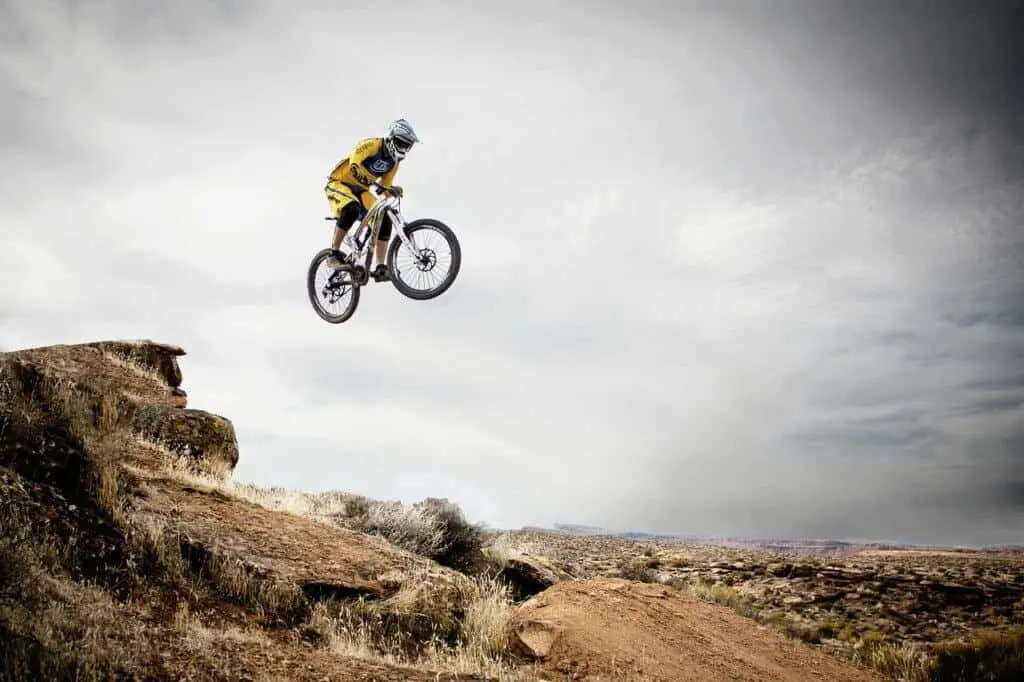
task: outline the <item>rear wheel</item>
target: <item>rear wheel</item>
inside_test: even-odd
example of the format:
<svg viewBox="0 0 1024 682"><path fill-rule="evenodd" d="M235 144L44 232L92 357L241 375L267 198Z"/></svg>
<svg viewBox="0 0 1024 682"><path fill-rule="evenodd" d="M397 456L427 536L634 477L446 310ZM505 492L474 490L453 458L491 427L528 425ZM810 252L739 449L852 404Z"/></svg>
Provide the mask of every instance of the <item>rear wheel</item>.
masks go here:
<svg viewBox="0 0 1024 682"><path fill-rule="evenodd" d="M307 279L307 292L314 309L321 318L332 324L339 324L349 319L354 313L358 305L360 292L358 284L354 282L351 266L346 265L342 270L334 271L325 262L332 252L332 249L323 249L314 256L308 270Z"/></svg>
<svg viewBox="0 0 1024 682"><path fill-rule="evenodd" d="M409 223L404 230L415 247L414 253L397 236L392 240L387 253L387 262L392 283L399 292L412 299L425 300L434 298L445 292L455 281L461 267L461 247L453 231L442 222L431 219L418 219Z"/></svg>

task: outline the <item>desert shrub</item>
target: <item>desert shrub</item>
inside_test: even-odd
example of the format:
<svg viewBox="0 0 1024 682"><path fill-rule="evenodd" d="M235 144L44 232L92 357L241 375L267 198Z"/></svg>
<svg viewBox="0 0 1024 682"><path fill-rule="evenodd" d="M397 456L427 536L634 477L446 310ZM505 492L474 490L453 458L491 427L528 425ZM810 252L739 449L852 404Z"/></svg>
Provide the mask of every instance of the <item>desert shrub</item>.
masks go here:
<svg viewBox="0 0 1024 682"><path fill-rule="evenodd" d="M617 569L619 576L627 580L651 583L657 581L657 574L654 569L657 567L657 561L649 558L626 558L619 561L617 565Z"/></svg>
<svg viewBox="0 0 1024 682"><path fill-rule="evenodd" d="M474 573L480 570L485 562L481 551L484 543L484 530L482 525L469 523L458 505L446 499L429 498L413 506L416 509L422 509L432 520L432 527L440 532L441 540L439 547L428 557L440 564L467 573Z"/></svg>
<svg viewBox="0 0 1024 682"><path fill-rule="evenodd" d="M344 513L334 515L335 520L345 527L364 533L382 537L396 546L420 555L432 558L438 555L444 550L446 542L444 530L433 516L425 509L418 507L410 507L397 502L386 502L355 498L349 502Z"/></svg>
<svg viewBox="0 0 1024 682"><path fill-rule="evenodd" d="M481 525L469 523L458 506L446 499L429 498L410 507L397 502L382 502L354 496L345 501L343 510L329 516L340 525L361 532L378 536L399 547L431 559L442 565L467 573L477 573L485 563L481 550L484 544L485 532Z"/></svg>
<svg viewBox="0 0 1024 682"><path fill-rule="evenodd" d="M755 615L756 610L738 591L728 586L713 584L698 576L689 586L688 591L696 598L715 603L732 609L741 615L748 617Z"/></svg>

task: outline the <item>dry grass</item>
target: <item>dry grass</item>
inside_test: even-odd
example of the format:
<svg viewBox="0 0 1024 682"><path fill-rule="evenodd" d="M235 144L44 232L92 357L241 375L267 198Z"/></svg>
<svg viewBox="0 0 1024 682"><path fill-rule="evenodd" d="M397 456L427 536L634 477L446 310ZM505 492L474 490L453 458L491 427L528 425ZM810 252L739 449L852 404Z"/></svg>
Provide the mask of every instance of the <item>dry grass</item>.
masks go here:
<svg viewBox="0 0 1024 682"><path fill-rule="evenodd" d="M755 608L738 591L731 587L723 585L717 585L698 577L690 583L686 589L691 595L699 599L727 607L746 617L754 617L757 613Z"/></svg>
<svg viewBox="0 0 1024 682"><path fill-rule="evenodd" d="M155 516L136 515L131 517L124 516L123 522L127 537L135 552L135 570L139 575L146 576L151 580L165 582L180 589L186 588L191 578L191 568L182 551L180 539L176 534L172 533L164 520Z"/></svg>
<svg viewBox="0 0 1024 682"><path fill-rule="evenodd" d="M439 652L442 656L434 663L441 669L459 673L480 671L492 674L499 674L505 670L507 653L511 637L514 612L508 587L498 581L481 577L474 580L472 597L468 601L462 623L462 635L457 651L453 654L446 652Z"/></svg>
<svg viewBox="0 0 1024 682"><path fill-rule="evenodd" d="M514 611L506 586L489 578L480 577L466 583L468 593L459 597L465 608L461 618L451 622L451 612L424 602L415 604L411 615L436 625L432 635L425 633L421 627L408 627L409 622L388 612L378 603L362 600L321 602L314 605L307 627L321 638L325 647L342 655L441 672L482 674L508 681L524 679L508 654ZM453 623L456 630L452 633L446 632Z"/></svg>
<svg viewBox="0 0 1024 682"><path fill-rule="evenodd" d="M145 379L163 386L167 386L167 380L155 369L149 366L142 364L137 360L129 355L118 354L108 350L102 350L101 354L105 360L109 363L130 371Z"/></svg>
<svg viewBox="0 0 1024 682"><path fill-rule="evenodd" d="M960 680L967 681L1024 679L1024 625L1004 630L979 629L961 641L943 643L935 647L933 667L935 676L940 680Z"/></svg>
<svg viewBox="0 0 1024 682"><path fill-rule="evenodd" d="M172 621L173 627L181 637L186 648L193 651L216 649L218 644L225 642L235 642L267 646L271 646L271 641L265 632L259 629L249 628L244 630L236 626L230 626L210 627L204 624L201 619L192 613L187 604L182 603L174 615Z"/></svg>
<svg viewBox="0 0 1024 682"><path fill-rule="evenodd" d="M236 600L254 609L260 616L278 619L286 623L295 622L307 614L309 605L302 591L294 584L272 579L268 576L261 574L251 565L238 556L224 552L217 552L209 555L203 564L200 577L206 576L215 588L225 597Z"/></svg>
<svg viewBox="0 0 1024 682"><path fill-rule="evenodd" d="M44 571L36 570L31 573L41 597L32 609L25 608L23 604L5 607L0 623L9 647L0 661L0 679L106 679L114 671L133 667L133 661L156 653L147 649L145 641L136 641L127 648L124 642L134 640L136 633L130 631L118 605L100 590L75 584L66 579L57 578Z"/></svg>
<svg viewBox="0 0 1024 682"><path fill-rule="evenodd" d="M57 679L104 680L114 671L128 667L132 661L155 653L143 641L126 648L123 643L134 636L122 614L123 608L101 589L89 583L72 581L62 566L64 558L58 539L33 523L31 510L22 505L26 500L9 481L5 481L0 513L0 679Z"/></svg>

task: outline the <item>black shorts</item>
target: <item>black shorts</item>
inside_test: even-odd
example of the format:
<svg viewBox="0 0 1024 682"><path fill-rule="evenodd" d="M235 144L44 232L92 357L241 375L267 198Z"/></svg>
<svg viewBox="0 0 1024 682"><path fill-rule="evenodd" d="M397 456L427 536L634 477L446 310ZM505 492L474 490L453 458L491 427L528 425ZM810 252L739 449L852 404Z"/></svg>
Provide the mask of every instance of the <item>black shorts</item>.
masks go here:
<svg viewBox="0 0 1024 682"><path fill-rule="evenodd" d="M360 207L357 203L349 202L342 208L336 222L337 228L347 231L360 216ZM392 224L389 215L385 214L382 219L378 237L378 241L387 241L391 238Z"/></svg>

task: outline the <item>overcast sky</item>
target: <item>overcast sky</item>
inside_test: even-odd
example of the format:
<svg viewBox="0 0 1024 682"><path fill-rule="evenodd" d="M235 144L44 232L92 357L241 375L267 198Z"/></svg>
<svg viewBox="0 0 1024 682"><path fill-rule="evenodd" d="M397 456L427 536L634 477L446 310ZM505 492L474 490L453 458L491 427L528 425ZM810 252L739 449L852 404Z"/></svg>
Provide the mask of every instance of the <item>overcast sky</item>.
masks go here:
<svg viewBox="0 0 1024 682"><path fill-rule="evenodd" d="M356 2L0 0L0 349L123 338L148 338L185 347L181 365L191 405L232 419L241 445L238 480L309 490L343 489L385 499L450 498L490 527L579 523L656 532L862 538L970 545L1024 541L1024 65L1022 12L1006 3L571 1ZM360 138L381 135L397 117L409 118L422 140L399 171L406 216L441 218L457 232L463 248L462 272L452 290L430 302L406 300L388 284L367 286L355 317L338 327L319 320L305 296L308 261L331 237L323 186L326 175Z"/></svg>

